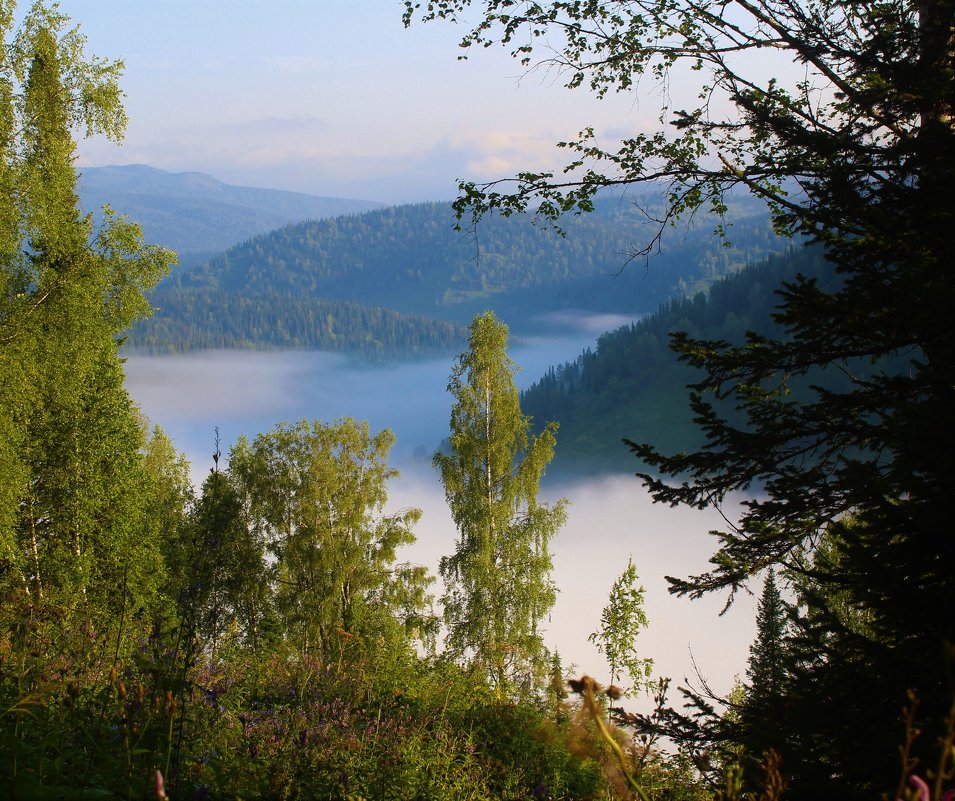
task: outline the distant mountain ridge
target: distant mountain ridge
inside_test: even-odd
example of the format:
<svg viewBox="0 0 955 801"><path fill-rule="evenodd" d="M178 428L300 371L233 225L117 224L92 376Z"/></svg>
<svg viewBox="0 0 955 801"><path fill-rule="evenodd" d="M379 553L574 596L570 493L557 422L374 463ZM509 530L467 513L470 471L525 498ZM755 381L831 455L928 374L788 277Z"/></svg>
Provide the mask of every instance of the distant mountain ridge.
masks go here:
<svg viewBox="0 0 955 801"><path fill-rule="evenodd" d="M78 188L81 208L96 215L104 203L141 225L146 240L176 250L184 264L194 264L251 238L292 223L358 213L382 206L372 201L323 197L294 192L230 185L201 172L172 173L145 165L80 167Z"/></svg>
<svg viewBox="0 0 955 801"><path fill-rule="evenodd" d="M785 246L774 234L763 206L752 202L736 201L731 210L733 248L727 248L713 233L716 221L704 219L685 230L674 230L650 261L628 263L628 254L652 237L657 226L632 204L614 200L598 203L595 212L565 222L565 236L535 227L527 217L485 218L474 231L457 232L450 203L426 203L388 207L354 215L289 225L239 244L191 270L175 272L153 295L164 319L161 336L155 323L145 322L131 340L165 350L180 350L205 341L189 292L201 292L209 305L218 293L223 307L235 307L231 297L270 297L270 308L254 314L259 319L280 317L284 298L297 308L308 298L389 309L402 315L465 323L488 307L520 334L541 330L539 320L556 311L575 308L597 313L646 314L668 298L692 292ZM256 346L257 339L236 316L230 334L216 318L217 341L232 339L235 347ZM289 339L287 347L315 346L308 336ZM186 342L185 331L191 332L196 344Z"/></svg>

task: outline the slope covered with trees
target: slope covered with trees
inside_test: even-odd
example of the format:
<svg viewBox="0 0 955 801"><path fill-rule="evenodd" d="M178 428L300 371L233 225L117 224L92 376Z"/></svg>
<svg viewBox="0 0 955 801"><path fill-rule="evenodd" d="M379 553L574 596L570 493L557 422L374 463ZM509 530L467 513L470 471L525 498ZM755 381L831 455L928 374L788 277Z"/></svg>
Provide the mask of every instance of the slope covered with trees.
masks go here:
<svg viewBox="0 0 955 801"><path fill-rule="evenodd" d="M565 478L575 475L609 472L633 472L637 466L622 438L652 442L662 448L676 451L698 446L702 442L686 399L686 387L698 374L680 361L670 347L672 334L679 331L730 342L744 343L747 330L770 332L776 330L766 312L778 302L777 287L800 272L829 283L835 280L831 270L818 253L802 250L774 257L718 281L708 291L670 300L639 321L599 336L595 349L588 349L571 362L553 367L521 394L522 409L536 421L558 421L561 443L551 472Z"/></svg>
<svg viewBox="0 0 955 801"><path fill-rule="evenodd" d="M627 253L651 226L642 210L660 202L651 194L644 197L606 197L593 215L568 222L564 236L529 225L526 219L488 219L471 231L454 231L454 215L448 204L422 204L394 207L345 217L291 225L239 245L204 264L166 280L153 297L162 313L136 327L129 343L136 347L166 350L193 349L213 340L225 346L321 347L328 342L319 333L285 336L277 323L274 336L245 310L256 306L258 316L269 313L273 323L284 317L320 316L330 302L346 302L465 324L485 308L491 308L519 331L533 326L537 316L563 308L629 313L650 310L662 300L710 282L781 246L765 215L746 202L734 203L728 212L734 247L726 248L711 235L717 219L700 220L654 256L649 266L640 261L625 269ZM364 332L360 327L339 327L340 342L362 350ZM428 338L427 324L406 320L408 341ZM321 299L318 311L302 311L309 299ZM213 312L217 305L230 314ZM255 300L268 295L267 305Z"/></svg>
<svg viewBox="0 0 955 801"><path fill-rule="evenodd" d="M198 349L248 348L253 349L304 349L349 353L364 360L375 360L450 352L465 341L465 327L454 322L435 318L401 314L392 310L349 302L276 293L226 293L204 288L200 289L172 289L153 296L153 301L161 303L146 325L139 325L126 341L138 350L161 354L175 353Z"/></svg>

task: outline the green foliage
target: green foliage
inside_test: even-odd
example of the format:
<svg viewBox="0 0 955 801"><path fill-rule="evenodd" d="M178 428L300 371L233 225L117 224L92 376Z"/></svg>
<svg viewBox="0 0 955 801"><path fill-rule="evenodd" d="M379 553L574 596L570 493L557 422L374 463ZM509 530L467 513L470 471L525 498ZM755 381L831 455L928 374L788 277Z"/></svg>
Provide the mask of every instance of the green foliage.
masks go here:
<svg viewBox="0 0 955 801"><path fill-rule="evenodd" d="M585 744L579 741L580 734L572 725L561 728L532 705L489 701L475 703L466 711L461 724L469 733L475 748L492 767L488 790L489 798L518 798L529 792L535 798L592 798L602 796L606 779L597 761L586 755L583 759L573 753L585 750Z"/></svg>
<svg viewBox="0 0 955 801"><path fill-rule="evenodd" d="M552 565L548 543L565 521L565 499L551 507L537 502L538 483L554 451L556 426L548 426L538 437L529 437L530 420L521 411L513 374L515 368L506 354L507 327L487 311L472 322L468 351L460 356L452 372L448 388L452 396L450 451L435 453L433 463L440 472L451 513L460 535L454 553L441 559L441 572L445 582L444 611L449 652L458 659L465 659L505 697L517 691L528 695L543 688L548 665L540 627L555 599L556 590L549 575Z"/></svg>
<svg viewBox="0 0 955 801"><path fill-rule="evenodd" d="M770 752L783 755L789 772L791 759L788 748L789 690L791 660L787 611L780 594L774 570L770 569L765 577L757 609L757 637L751 645L743 696L735 706L730 723L739 729L736 738L743 750L744 777L751 785L756 779L756 767L765 760Z"/></svg>
<svg viewBox="0 0 955 801"><path fill-rule="evenodd" d="M626 569L615 581L611 588L607 604L601 612L600 628L588 638L606 658L610 668L610 685L618 685L627 675L632 685L622 691L627 695L636 694L651 687L650 679L653 663L653 659L637 656L636 639L640 631L649 624L643 607L645 589L638 585L639 578L631 557Z"/></svg>
<svg viewBox="0 0 955 801"><path fill-rule="evenodd" d="M159 429L148 436L125 391L117 338L148 309L143 294L165 270L170 254L144 245L136 227L107 213L97 237L76 210L72 129L116 135L123 124L114 64L82 59L82 39L55 10L38 3L8 45L13 5L0 0L0 258L0 785L21 797L143 798L161 769L173 797L393 798L553 798L704 797L690 763L636 748L604 722L593 680L580 681L585 703L575 711L558 692L559 660L549 660L539 629L554 600L548 545L566 510L536 503L540 477L554 454L554 424L532 438L506 354L507 329L488 312L473 320L469 345L452 372L451 450L435 456L460 536L456 552L444 559L448 657L425 655L415 647L434 635L424 570L395 562L420 512L384 513L391 435L351 421L281 426L233 448L228 473L215 469L194 498L185 463ZM739 36L742 49L779 43L827 75L840 90L804 115L799 94L721 83L745 115L743 123L711 126L695 113L678 114L677 137L630 140L614 163L638 181L649 177L631 156L662 158L664 170L680 170L667 215L710 201L724 211L721 185L741 182L774 200L777 226L817 238L838 268L836 278L799 275L784 286L775 324L738 340L674 337L685 362L704 371L692 405L707 439L703 449L669 458L644 445L634 450L663 475L643 475L659 499L702 506L753 488L737 527L722 535L711 573L674 583L681 593L736 587L767 566L785 564L798 595L792 628L785 632L773 573L763 589L747 699L720 720L710 697L692 696L690 715L667 714L695 757L739 755L739 745L762 748L766 722L787 722L778 757L767 756L760 798L779 799L786 769L793 798L872 798L885 787L899 690L918 687L924 712L909 704L899 797L940 799L952 775L953 717L949 685L951 555L944 524L951 481L952 397L951 282L942 269L950 232L950 85L950 16L930 5L847 8L743 5L769 15L749 33L724 17L673 3L527 5L527 17L510 17L510 0L493 0L467 40L481 43L498 24L506 37L575 19L564 55L618 55L614 48L663 34L662 49L632 49L571 76L601 94L643 69L665 71L687 53L720 72L728 62L712 54L713 36ZM628 635L645 623L632 563L616 585L598 636L613 668L644 669ZM592 207L599 175L568 195L528 174L520 180L543 197L542 215ZM513 280L511 263L462 278L443 302L472 303ZM828 14L854 23L764 41L781 12L813 25ZM523 211L528 194L490 195L472 186L464 194L479 210ZM774 180L798 171L809 203L786 202ZM697 171L706 143L727 145L719 174ZM741 799L748 780L732 765L716 798ZM933 750L932 735L942 748L930 789L914 768ZM706 325L711 307L694 299L670 307ZM451 15L467 2L430 2L425 14ZM592 370L594 385L608 389L621 374ZM588 134L570 148L600 161ZM680 22L681 47L666 39L666 20ZM893 161L893 140L908 135L906 158ZM843 384L817 378L831 365L845 376ZM717 405L727 398L739 407L722 417ZM842 45L865 42L865 58Z"/></svg>
<svg viewBox="0 0 955 801"><path fill-rule="evenodd" d="M787 621L786 612L776 582L774 569L769 569L765 579L757 610L757 637L751 646L747 672L748 683L747 700L753 703L765 698L779 697L784 690L785 672L785 640L787 632Z"/></svg>
<svg viewBox="0 0 955 801"><path fill-rule="evenodd" d="M428 578L422 570L396 565L397 549L414 541L412 527L422 514L417 508L384 515L387 481L398 473L384 461L395 439L389 430L371 436L367 424L348 419L331 424L301 422L294 425L281 425L250 443L242 438L230 454L230 470L248 512L247 526L275 557L271 577L275 605L287 636L302 654L314 653L327 658L347 647L351 638L378 631L386 619L399 620L408 631L428 640L430 623L425 611Z"/></svg>
<svg viewBox="0 0 955 801"><path fill-rule="evenodd" d="M76 210L72 130L77 123L114 136L122 124L115 64L81 61L81 39L55 10L37 4L9 46L12 4L0 1L4 40L0 70L0 181L9 192L0 197L0 592L0 786L18 798L141 798L154 794L157 768L171 797L396 798L555 797L604 798L599 768L574 753L573 730L534 705L502 701L472 672L421 653L436 631L423 568L397 562L398 548L412 541L419 510L385 513L389 432L371 436L365 423L283 425L233 449L228 472L214 469L196 494L190 484L188 466L161 429L148 430L125 392L118 346L125 327L149 311L143 294L165 270L171 254L143 244L137 227L107 212L97 234ZM530 448L530 462L513 477L521 518L506 523L534 540L534 568L549 568L546 542L563 509L546 516L535 500L537 481L553 447L552 437L530 443L519 408L511 441ZM554 594L545 572L526 608L533 617L547 611ZM501 397L516 409L517 395L511 381Z"/></svg>
<svg viewBox="0 0 955 801"><path fill-rule="evenodd" d="M3 206L2 291L0 298L0 434L0 499L5 504L0 514L6 578L30 594L36 603L63 604L65 609L102 608L119 588L149 606L154 600L161 573L150 566L157 556L157 542L142 536L143 510L135 489L143 479L141 424L124 389L116 337L149 309L142 294L167 271L171 253L143 244L137 228L127 221L108 214L95 237L76 209L73 128L83 126L86 132L118 137L125 121L116 80L121 65L82 57L83 39L56 9L38 2L8 44L12 15L4 15L4 52L0 78L5 104L1 115L5 129L0 173L11 191Z"/></svg>

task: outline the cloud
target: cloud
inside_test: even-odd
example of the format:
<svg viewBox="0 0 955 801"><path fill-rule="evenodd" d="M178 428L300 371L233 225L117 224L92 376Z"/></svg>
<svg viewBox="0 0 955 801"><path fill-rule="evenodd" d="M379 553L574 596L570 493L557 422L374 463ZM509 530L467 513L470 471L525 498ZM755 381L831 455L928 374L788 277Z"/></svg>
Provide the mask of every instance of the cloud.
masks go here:
<svg viewBox="0 0 955 801"><path fill-rule="evenodd" d="M490 180L509 177L520 171L542 171L553 170L562 164L563 159L555 146L558 136L547 134L531 133L521 130L491 129L483 132L469 132L455 136L451 140L457 149L472 154L466 163L469 176L476 180Z"/></svg>

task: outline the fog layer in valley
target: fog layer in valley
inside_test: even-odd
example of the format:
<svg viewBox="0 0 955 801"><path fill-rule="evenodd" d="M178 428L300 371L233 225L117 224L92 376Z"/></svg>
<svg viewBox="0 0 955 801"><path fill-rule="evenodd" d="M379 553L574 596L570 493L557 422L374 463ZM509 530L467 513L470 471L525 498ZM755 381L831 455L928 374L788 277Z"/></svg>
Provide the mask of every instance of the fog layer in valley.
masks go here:
<svg viewBox="0 0 955 801"><path fill-rule="evenodd" d="M374 367L354 367L346 357L324 353L228 351L169 357L130 357L127 362L127 387L152 423L161 425L191 462L197 485L211 467L217 427L224 455L242 432L251 438L280 422L307 419L330 421L346 416L368 421L373 431L390 427L398 439L388 462L402 471L389 487L390 508L417 506L425 512L416 530L419 541L399 557L426 565L436 574L440 557L453 551L456 535L438 477L430 467L430 455L447 435L451 400L446 390L452 358ZM587 636L596 629L611 585L632 556L646 591L646 609L651 626L638 639L641 654L655 659L655 672L678 681L695 673L694 663L716 690L725 692L743 671L754 630L754 600L742 596L724 616L719 615L726 598L716 597L691 602L668 595L665 575L683 576L705 570L715 542L706 532L721 525L719 514L654 505L636 478L624 475L591 479L542 490L544 501L566 496L571 502L568 522L554 542L554 577L560 591L547 634L548 645L560 652L566 666L601 677L607 670ZM521 368L517 381L523 388L538 378L548 366L572 359L597 336L593 318L567 316L565 336L527 341L510 349L510 356ZM612 441L606 447L623 447Z"/></svg>

